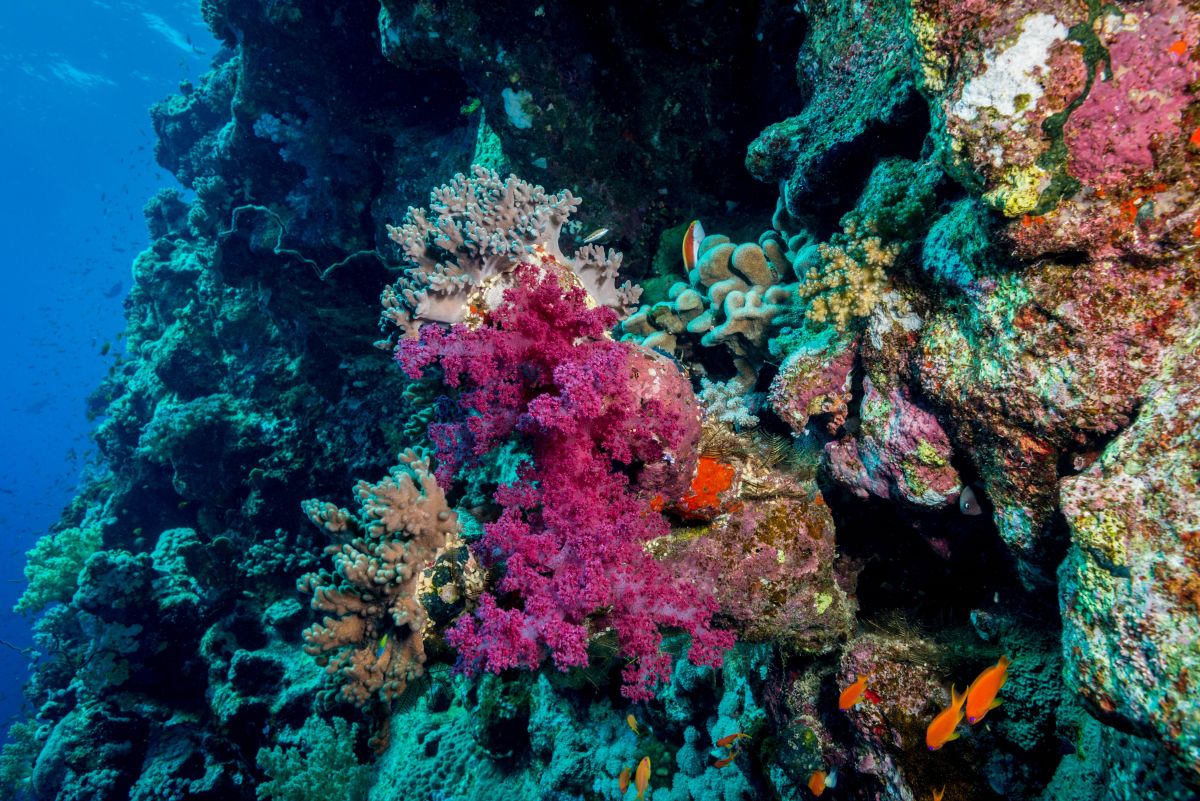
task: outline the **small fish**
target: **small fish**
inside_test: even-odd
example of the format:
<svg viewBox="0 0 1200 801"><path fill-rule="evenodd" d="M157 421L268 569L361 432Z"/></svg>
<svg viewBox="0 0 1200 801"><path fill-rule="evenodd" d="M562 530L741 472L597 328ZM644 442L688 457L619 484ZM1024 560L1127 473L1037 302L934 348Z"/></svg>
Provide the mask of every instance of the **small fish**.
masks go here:
<svg viewBox="0 0 1200 801"><path fill-rule="evenodd" d="M582 240L582 244L591 244L605 237L610 233L610 229L602 227L593 231Z"/></svg>
<svg viewBox="0 0 1200 801"><path fill-rule="evenodd" d="M855 681L842 690L839 699L839 709L844 711L848 710L857 704L861 699L866 689L868 676L859 674L856 681Z"/></svg>
<svg viewBox="0 0 1200 801"><path fill-rule="evenodd" d="M1200 127L1197 127L1192 133L1189 138L1189 143L1195 146L1200 147Z"/></svg>
<svg viewBox="0 0 1200 801"><path fill-rule="evenodd" d="M726 757L714 762L714 768L721 769L732 763L736 759L740 752L741 751L734 750Z"/></svg>
<svg viewBox="0 0 1200 801"><path fill-rule="evenodd" d="M629 727L635 735L640 735L639 728L636 719L632 713L627 716L626 721Z"/></svg>
<svg viewBox="0 0 1200 801"><path fill-rule="evenodd" d="M965 485L960 493L959 502L960 513L969 516L977 516L982 514L982 508L977 500L975 492L969 485Z"/></svg>
<svg viewBox="0 0 1200 801"><path fill-rule="evenodd" d="M1183 56L1187 51L1188 47L1186 41L1182 39L1178 40L1168 47L1168 52L1169 52L1177 56Z"/></svg>
<svg viewBox="0 0 1200 801"><path fill-rule="evenodd" d="M619 792L623 798L630 784L632 770L627 766L623 768L618 777L618 782Z"/></svg>
<svg viewBox="0 0 1200 801"><path fill-rule="evenodd" d="M808 782L808 786L811 792L817 797L821 796L826 788L831 788L836 786L837 772L835 770L827 774L824 770L816 770L810 776Z"/></svg>
<svg viewBox="0 0 1200 801"><path fill-rule="evenodd" d="M988 711L1000 705L1001 701L995 697L998 692L1004 685L1007 679L1007 668L1011 663L1007 656L1002 656L997 664L985 669L975 680L967 690L966 713L969 724L974 724L983 719Z"/></svg>
<svg viewBox="0 0 1200 801"><path fill-rule="evenodd" d="M377 660L382 657L386 649L389 633L385 633L380 640L375 656Z"/></svg>
<svg viewBox="0 0 1200 801"><path fill-rule="evenodd" d="M701 243L705 237L705 232L699 220L693 220L684 235L682 249L685 270L690 272L696 265L698 261Z"/></svg>
<svg viewBox="0 0 1200 801"><path fill-rule="evenodd" d="M933 791L933 801L942 801L943 796L945 792L945 785L939 790Z"/></svg>
<svg viewBox="0 0 1200 801"><path fill-rule="evenodd" d="M651 769L651 762L649 756L645 756L638 765L635 776L634 785L637 790L636 801L642 801L646 790L648 788Z"/></svg>
<svg viewBox="0 0 1200 801"><path fill-rule="evenodd" d="M743 739L750 739L749 735L739 732L737 732L718 739L715 743L716 746L724 748L729 747L738 740Z"/></svg>
<svg viewBox="0 0 1200 801"><path fill-rule="evenodd" d="M964 716L963 708L968 694L964 692L961 696L957 693L956 688L951 686L951 704L936 716L927 727L926 741L928 749L932 751L940 749L946 742L959 738L955 729Z"/></svg>

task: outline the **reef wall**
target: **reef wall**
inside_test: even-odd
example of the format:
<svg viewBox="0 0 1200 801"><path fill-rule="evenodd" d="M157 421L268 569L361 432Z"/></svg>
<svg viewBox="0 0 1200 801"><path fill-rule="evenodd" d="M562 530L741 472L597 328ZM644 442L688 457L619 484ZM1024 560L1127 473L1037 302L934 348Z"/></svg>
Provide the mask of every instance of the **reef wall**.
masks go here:
<svg viewBox="0 0 1200 801"><path fill-rule="evenodd" d="M20 610L37 616L30 719L13 727L0 772L11 791L32 799L305 799L630 798L643 778L648 799L803 799L836 770L830 795L867 799L1189 799L1200 793L1200 390L1200 174L1200 6L1179 0L1102 3L857 0L563 4L202 0L203 17L225 45L207 76L152 108L158 159L189 191L162 190L145 208L153 244L134 261L124 355L92 400L107 471L93 478L30 556ZM941 748L926 747L927 727L959 688L1005 654L1012 660L1000 707ZM838 695L862 675L868 691L845 708Z"/></svg>

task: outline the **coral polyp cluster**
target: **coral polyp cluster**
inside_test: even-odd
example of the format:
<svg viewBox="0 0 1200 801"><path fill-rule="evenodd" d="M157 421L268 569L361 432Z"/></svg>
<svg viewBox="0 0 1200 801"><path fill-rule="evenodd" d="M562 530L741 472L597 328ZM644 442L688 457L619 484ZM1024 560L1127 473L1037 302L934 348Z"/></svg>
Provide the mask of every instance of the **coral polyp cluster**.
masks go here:
<svg viewBox="0 0 1200 801"><path fill-rule="evenodd" d="M641 549L644 542L666 533L666 522L649 505L653 496L680 497L696 464L695 447L699 434L699 409L690 387L671 361L638 346L613 341L604 334L616 319L609 309L589 308L584 291L569 284L555 259L517 267L516 282L480 327L423 327L419 340L401 340L395 356L411 378L419 378L435 366L444 385L456 394L451 420L430 426L439 454L439 476L447 483L463 468L514 436L524 442L530 453L517 481L496 490L499 518L486 524L476 550L486 565L503 565L502 576L473 615L463 615L448 635L465 669L497 672L512 667L536 668L548 655L560 669L587 666L589 637L610 627L616 632L620 653L631 659L623 690L632 699L651 699L657 683L670 680L671 660L660 648L662 626L682 627L693 635L691 658L697 664L720 665L721 653L733 643L730 635L710 627L713 604L664 571Z"/></svg>
<svg viewBox="0 0 1200 801"><path fill-rule="evenodd" d="M458 544L459 523L432 474L429 463L411 451L401 455L401 463L376 485L361 480L354 489L360 505L359 514L316 500L305 501L304 510L314 522L344 542L328 547L335 569L307 574L299 580L298 590L312 596L311 607L327 616L304 631L305 650L338 679L335 687L346 699L363 706L374 700L389 702L402 696L410 684L423 675L426 656L424 641L429 617L420 600L422 574Z"/></svg>

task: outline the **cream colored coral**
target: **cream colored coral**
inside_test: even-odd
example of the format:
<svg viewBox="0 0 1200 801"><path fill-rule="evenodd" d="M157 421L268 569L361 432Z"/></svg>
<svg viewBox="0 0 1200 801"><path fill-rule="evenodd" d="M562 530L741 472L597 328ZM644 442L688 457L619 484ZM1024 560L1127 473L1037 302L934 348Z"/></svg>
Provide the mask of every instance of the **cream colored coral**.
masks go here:
<svg viewBox="0 0 1200 801"><path fill-rule="evenodd" d="M458 519L429 470L429 463L408 450L385 479L375 484L360 481L354 489L361 509L357 515L328 503L307 500L303 508L313 521L330 532L350 537L349 541L326 549L333 555L334 570L307 574L297 583L300 591L312 594L312 608L326 616L304 632L305 648L331 674L340 677L338 690L344 699L363 705L376 698L387 702L402 695L410 681L423 674L425 658L424 638L428 615L419 602L421 573L443 553L460 546Z"/></svg>
<svg viewBox="0 0 1200 801"><path fill-rule="evenodd" d="M808 319L816 323L832 322L839 331L845 331L853 320L868 317L889 287L885 269L894 263L901 249L897 243L884 244L879 236L857 237L858 229L848 224L842 244L823 244L818 247L819 262L809 268L799 289L800 295L812 301L806 313Z"/></svg>
<svg viewBox="0 0 1200 801"><path fill-rule="evenodd" d="M401 226L386 226L389 237L398 244L409 266L393 287L385 289L381 298L384 321L399 328L401 336L413 336L424 322L463 323L480 292L503 280L521 263L535 258L549 259L572 271L594 302L626 313L636 302L641 291L627 282L618 285L618 271L622 258L620 252L593 244L584 245L569 257L560 250L561 230L582 202L568 190L553 195L512 175L503 180L492 170L476 165L469 176L458 173L449 183L432 191L429 209L410 208Z"/></svg>

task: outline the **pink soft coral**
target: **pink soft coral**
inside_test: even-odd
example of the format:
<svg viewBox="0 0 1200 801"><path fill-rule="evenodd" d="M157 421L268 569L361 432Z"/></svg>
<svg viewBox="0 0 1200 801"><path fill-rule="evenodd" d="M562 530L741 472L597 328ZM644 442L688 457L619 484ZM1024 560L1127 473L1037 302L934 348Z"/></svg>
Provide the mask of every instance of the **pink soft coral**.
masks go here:
<svg viewBox="0 0 1200 801"><path fill-rule="evenodd" d="M474 549L485 564L504 563L503 576L473 616L463 616L449 634L465 669L498 671L513 667L535 668L547 652L560 669L586 665L588 635L597 628L612 627L623 654L631 660L624 670L624 695L633 699L652 698L656 682L670 678L671 658L660 651L662 626L683 628L692 635L691 662L719 667L723 651L732 645L733 634L710 627L716 602L667 572L644 551L643 544L670 531L664 519L649 506L651 496L680 497L694 470L700 411L688 383L671 361L636 345L612 341L604 335L616 318L608 308L589 308L582 289L566 288L552 261L545 270L528 264L518 269L518 284L480 328L424 326L419 340L401 341L396 358L412 378L437 365L447 386L458 388L459 420L436 424L432 433L440 451L439 479L447 482L465 459L479 457L512 435L525 436L533 456L517 482L499 489L494 498L503 510Z"/></svg>

